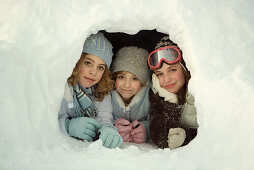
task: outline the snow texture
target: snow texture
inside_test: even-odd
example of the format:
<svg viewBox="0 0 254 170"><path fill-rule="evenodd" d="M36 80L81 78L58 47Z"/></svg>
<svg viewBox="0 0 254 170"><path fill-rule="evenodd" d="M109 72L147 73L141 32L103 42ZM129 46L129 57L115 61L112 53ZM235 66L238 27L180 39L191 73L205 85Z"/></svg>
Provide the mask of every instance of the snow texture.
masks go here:
<svg viewBox="0 0 254 170"><path fill-rule="evenodd" d="M115 169L128 170L134 169L155 170L204 170L249 170L254 169L253 161L254 157L254 84L254 21L254 1L228 0L177 1L173 0L92 0L68 0L0 0L0 77L1 81L0 104L0 170L10 170L43 170L47 169L58 170L96 169L111 170ZM95 33L99 30L105 30L109 32L122 32L130 34L134 34L141 30L153 30L169 34L172 40L176 42L184 52L185 60L192 74L192 78L189 85L190 91L195 97L195 104L197 108L199 128L197 137L188 145L176 150L158 149L149 144L136 145L126 143L122 148L110 149L102 147L100 140L93 143L82 142L63 136L59 130L57 116L64 90L64 85L81 53L83 42L91 33Z"/></svg>

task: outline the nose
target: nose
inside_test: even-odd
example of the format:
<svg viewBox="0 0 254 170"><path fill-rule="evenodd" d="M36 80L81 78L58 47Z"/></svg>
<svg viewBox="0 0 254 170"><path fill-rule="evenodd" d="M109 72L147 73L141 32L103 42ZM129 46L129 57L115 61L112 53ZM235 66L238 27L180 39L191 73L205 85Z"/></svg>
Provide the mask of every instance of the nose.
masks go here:
<svg viewBox="0 0 254 170"><path fill-rule="evenodd" d="M165 83L167 83L171 81L172 79L170 75L169 74L165 74L164 77Z"/></svg>
<svg viewBox="0 0 254 170"><path fill-rule="evenodd" d="M130 80L129 79L125 79L124 83L124 87L128 88L129 86L130 88Z"/></svg>
<svg viewBox="0 0 254 170"><path fill-rule="evenodd" d="M97 73L97 68L93 66L92 68L91 66L90 73L90 74L95 76Z"/></svg>

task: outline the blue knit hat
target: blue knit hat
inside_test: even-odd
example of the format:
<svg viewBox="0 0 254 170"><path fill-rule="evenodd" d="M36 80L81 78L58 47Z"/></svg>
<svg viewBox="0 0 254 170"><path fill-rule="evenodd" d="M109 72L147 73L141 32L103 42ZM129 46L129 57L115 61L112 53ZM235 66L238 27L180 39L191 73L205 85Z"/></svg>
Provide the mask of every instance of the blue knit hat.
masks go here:
<svg viewBox="0 0 254 170"><path fill-rule="evenodd" d="M103 33L98 32L100 33L90 35L86 40L83 46L83 51L84 53L88 53L99 57L105 62L108 68L109 68L112 61L113 52L112 49L113 48L111 43L109 41L103 34Z"/></svg>

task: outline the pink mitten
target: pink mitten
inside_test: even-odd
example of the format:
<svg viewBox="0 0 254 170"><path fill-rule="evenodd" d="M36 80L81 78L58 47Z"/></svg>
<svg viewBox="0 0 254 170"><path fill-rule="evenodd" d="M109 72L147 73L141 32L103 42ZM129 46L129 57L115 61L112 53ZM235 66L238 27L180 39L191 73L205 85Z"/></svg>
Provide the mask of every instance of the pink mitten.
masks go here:
<svg viewBox="0 0 254 170"><path fill-rule="evenodd" d="M130 134L131 136L132 142L140 144L140 143L144 143L146 140L146 130L144 125L140 122L136 120L135 119L132 123L132 130Z"/></svg>
<svg viewBox="0 0 254 170"><path fill-rule="evenodd" d="M120 118L116 120L115 123L115 127L117 127L119 133L122 137L124 142L129 142L130 140L130 134L131 128L132 130L131 124L128 120L121 118Z"/></svg>

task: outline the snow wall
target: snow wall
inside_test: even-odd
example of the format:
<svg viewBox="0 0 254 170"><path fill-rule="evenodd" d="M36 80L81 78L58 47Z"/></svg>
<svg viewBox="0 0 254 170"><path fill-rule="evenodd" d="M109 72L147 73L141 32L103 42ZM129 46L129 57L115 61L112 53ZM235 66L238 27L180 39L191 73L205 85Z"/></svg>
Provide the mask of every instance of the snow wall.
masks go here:
<svg viewBox="0 0 254 170"><path fill-rule="evenodd" d="M26 170L33 169L41 170L50 169L111 169L178 170L215 170L249 170L254 169L253 161L254 157L254 61L254 24L253 1L229 0L204 1L144 0L129 1L125 0L95 0L91 1L85 0L59 1L45 0L38 1L30 0L0 0L0 77L1 81L0 104L0 169L22 169ZM122 32L130 34L134 34L141 30L153 30L168 34L183 50L187 65L192 74L192 78L190 82L190 91L196 98L195 104L197 108L199 128L197 137L188 145L177 150L157 149L148 144L138 145L125 144L123 148L109 149L102 147L100 141L91 144L74 140L61 134L58 125L57 114L64 91L64 85L81 53L83 42L90 34L102 30L109 32Z"/></svg>

